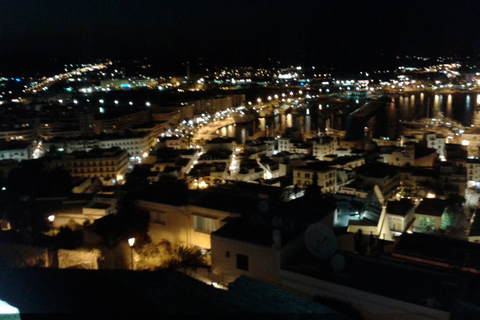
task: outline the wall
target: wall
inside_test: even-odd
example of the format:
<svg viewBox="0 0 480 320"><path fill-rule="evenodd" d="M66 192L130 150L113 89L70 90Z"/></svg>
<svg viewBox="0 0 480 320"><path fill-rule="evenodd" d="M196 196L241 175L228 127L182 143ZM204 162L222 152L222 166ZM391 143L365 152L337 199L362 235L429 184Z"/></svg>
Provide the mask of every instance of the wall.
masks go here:
<svg viewBox="0 0 480 320"><path fill-rule="evenodd" d="M269 247L257 245L245 242L228 239L212 235L211 240L212 248L211 252L212 256L212 280L221 284L227 284L233 281L242 275L246 275L250 277L275 284L276 282L278 267L280 264L280 250ZM242 270L237 268L237 254L241 254L248 257L248 271ZM229 256L227 258L227 251Z"/></svg>
<svg viewBox="0 0 480 320"><path fill-rule="evenodd" d="M8 266L15 267L32 267L36 266L45 267L49 267L51 263L49 257L47 248L36 247L18 244L4 243L0 242L0 259L5 261Z"/></svg>
<svg viewBox="0 0 480 320"><path fill-rule="evenodd" d="M279 270L279 286L293 291L308 298L312 298L316 295L335 298L350 304L356 309L360 311L365 318L370 320L382 320L386 319L405 320L447 319L451 318L448 312L433 309L393 299L340 285L319 279L310 277L284 270Z"/></svg>
<svg viewBox="0 0 480 320"><path fill-rule="evenodd" d="M189 231L190 244L201 247L201 248L210 249L211 247L211 234L206 232L200 231L195 230L194 225L194 215L197 215L209 218L215 219L214 224L214 229L216 230L223 226L222 220L230 215L229 213L215 210L212 209L193 206L188 206L189 223L187 227Z"/></svg>
<svg viewBox="0 0 480 320"><path fill-rule="evenodd" d="M178 207L169 205L150 202L142 200L138 200L138 208L143 211L150 212L154 211L157 212L161 212L165 214L165 223L157 223L151 220L149 226L149 234L153 242L157 242L165 239L169 241L173 244L190 244L189 233L189 228L191 228L190 220L186 211L186 207L182 206Z"/></svg>
<svg viewBox="0 0 480 320"><path fill-rule="evenodd" d="M216 230L222 226L221 220L226 217L232 214L207 208L191 206L174 206L139 200L138 203L138 208L143 211L150 212L151 219L150 223L149 234L154 242L165 239L169 241L173 244L192 245L207 249L211 248L210 239L210 232L198 231L194 229L194 215L206 217L214 219L214 229ZM159 213L164 213L164 220L155 222L152 218L154 213Z"/></svg>
<svg viewBox="0 0 480 320"><path fill-rule="evenodd" d="M426 227L426 218L429 218L430 220L430 225L435 227L435 230L439 230L441 225L442 219L442 217L440 216L433 216L417 213L414 214L415 220L412 227L417 228L421 227L420 226L421 220L420 218L422 217L424 222ZM433 218L433 222L432 220Z"/></svg>
<svg viewBox="0 0 480 320"><path fill-rule="evenodd" d="M97 250L88 251L86 250L71 250L59 249L57 253L58 259L58 267L61 269L70 268L72 267L86 269L98 269L98 265L97 260L101 253Z"/></svg>

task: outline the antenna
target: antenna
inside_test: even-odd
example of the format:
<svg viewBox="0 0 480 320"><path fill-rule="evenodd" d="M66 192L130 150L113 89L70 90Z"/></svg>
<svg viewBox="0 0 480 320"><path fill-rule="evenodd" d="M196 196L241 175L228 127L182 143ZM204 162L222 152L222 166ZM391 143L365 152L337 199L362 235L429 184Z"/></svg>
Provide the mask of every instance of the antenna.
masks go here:
<svg viewBox="0 0 480 320"><path fill-rule="evenodd" d="M331 229L323 223L318 222L309 226L305 232L305 243L309 251L315 256L322 259L327 259L331 257L335 252L337 248L337 240L335 235Z"/></svg>

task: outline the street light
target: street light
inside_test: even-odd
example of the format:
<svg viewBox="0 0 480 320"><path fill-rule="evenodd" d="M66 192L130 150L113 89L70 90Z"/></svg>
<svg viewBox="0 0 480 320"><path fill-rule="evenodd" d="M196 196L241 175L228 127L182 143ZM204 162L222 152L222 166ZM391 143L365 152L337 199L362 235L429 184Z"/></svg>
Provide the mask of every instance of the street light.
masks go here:
<svg viewBox="0 0 480 320"><path fill-rule="evenodd" d="M128 243L131 249L131 269L132 271L134 266L133 263L133 246L135 242L135 238L129 238L128 241Z"/></svg>

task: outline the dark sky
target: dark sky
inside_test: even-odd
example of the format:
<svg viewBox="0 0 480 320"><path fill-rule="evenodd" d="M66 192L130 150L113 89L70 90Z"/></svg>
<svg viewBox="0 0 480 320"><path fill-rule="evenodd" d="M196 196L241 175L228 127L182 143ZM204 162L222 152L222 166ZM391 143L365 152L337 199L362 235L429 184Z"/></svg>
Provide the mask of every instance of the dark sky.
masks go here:
<svg viewBox="0 0 480 320"><path fill-rule="evenodd" d="M125 58L146 56L164 61L192 60L202 56L206 61L220 64L239 65L255 64L270 58L285 63L375 65L380 54L395 55L409 54L416 55L475 54L480 52L480 1L449 0L385 1L305 1L259 0L255 1L215 0L206 1L134 0L61 0L0 0L0 68L25 65L50 57L66 60L80 59L87 63L94 58Z"/></svg>

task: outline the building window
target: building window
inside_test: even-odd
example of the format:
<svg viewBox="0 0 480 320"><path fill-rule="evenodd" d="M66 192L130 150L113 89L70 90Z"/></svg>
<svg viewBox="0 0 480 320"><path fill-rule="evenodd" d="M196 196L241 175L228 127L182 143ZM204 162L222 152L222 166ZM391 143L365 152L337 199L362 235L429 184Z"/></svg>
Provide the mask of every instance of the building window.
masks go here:
<svg viewBox="0 0 480 320"><path fill-rule="evenodd" d="M424 217L419 217L419 226L421 227L425 227Z"/></svg>
<svg viewBox="0 0 480 320"><path fill-rule="evenodd" d="M154 223L165 225L166 223L166 213L163 211L151 211L150 214L151 221Z"/></svg>
<svg viewBox="0 0 480 320"><path fill-rule="evenodd" d="M230 257L230 252L228 251L225 252L225 257L228 258Z"/></svg>
<svg viewBox="0 0 480 320"><path fill-rule="evenodd" d="M196 231L200 231L203 232L210 233L216 230L215 227L215 219L205 217L196 215L193 215L193 226Z"/></svg>
<svg viewBox="0 0 480 320"><path fill-rule="evenodd" d="M240 254L238 254L236 255L237 261L237 269L248 271L248 256Z"/></svg>

